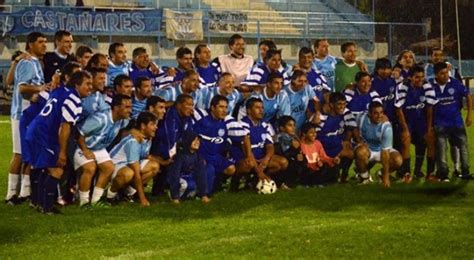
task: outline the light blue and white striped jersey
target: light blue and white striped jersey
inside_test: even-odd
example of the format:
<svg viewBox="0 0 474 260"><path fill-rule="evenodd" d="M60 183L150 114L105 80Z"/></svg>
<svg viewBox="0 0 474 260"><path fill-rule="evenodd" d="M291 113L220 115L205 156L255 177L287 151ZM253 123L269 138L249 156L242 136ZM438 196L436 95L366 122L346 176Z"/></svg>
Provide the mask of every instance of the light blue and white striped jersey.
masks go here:
<svg viewBox="0 0 474 260"><path fill-rule="evenodd" d="M220 90L218 86L214 86L212 87L204 88L200 90L202 93L202 102L196 107L203 109L210 109L210 104L213 97L217 95L221 95ZM228 114L232 113L236 105L237 104L243 100L243 95L238 90L234 89L232 93L224 97L226 97L228 101Z"/></svg>
<svg viewBox="0 0 474 260"><path fill-rule="evenodd" d="M116 165L129 165L138 162L147 158L149 154L151 143L149 140L144 139L141 143L136 140L132 135L129 135L124 138L111 150L110 155L112 162Z"/></svg>
<svg viewBox="0 0 474 260"><path fill-rule="evenodd" d="M125 128L129 124L129 120L125 119L114 122L112 118L112 111L102 112L96 113L90 116L79 126L78 130L81 135L85 137L85 141L88 148L95 151L108 147L113 141L119 133L120 129Z"/></svg>
<svg viewBox="0 0 474 260"><path fill-rule="evenodd" d="M40 86L44 84L44 76L41 64L36 57L32 57L30 60L25 59L21 60L17 65L15 69L14 78L14 82L13 97L11 107L11 118L18 120L20 119L23 111L30 105L30 101L23 98L19 91L20 85L28 84L29 85L36 85Z"/></svg>
<svg viewBox="0 0 474 260"><path fill-rule="evenodd" d="M132 100L132 107L131 118L136 119L140 113L145 111L146 110L147 98L146 98L142 100L137 99L135 95L133 95Z"/></svg>
<svg viewBox="0 0 474 260"><path fill-rule="evenodd" d="M295 120L297 129L300 129L303 124L306 120L306 112L308 108L309 103L314 101L316 97L315 93L312 89L310 85L306 85L304 88L297 92L294 91L291 86L284 87L286 88L282 91L286 92L290 102L291 115Z"/></svg>
<svg viewBox="0 0 474 260"><path fill-rule="evenodd" d="M379 151L391 149L393 145L393 132L391 124L389 121L377 124L371 122L367 112L363 112L357 120L357 124L360 130L360 134L362 139L369 147L371 151L379 152Z"/></svg>
<svg viewBox="0 0 474 260"><path fill-rule="evenodd" d="M268 76L269 76L271 72L269 68L264 64L256 63L252 68L246 77L246 78L241 84L253 87L253 86L264 85L268 82ZM284 68L280 66L278 72L283 78L283 86L286 86L290 84L290 79L287 73L285 72Z"/></svg>
<svg viewBox="0 0 474 260"><path fill-rule="evenodd" d="M94 114L98 112L105 112L111 109L110 105L106 103L105 99L104 98L104 94L99 91L95 91L88 96L82 99L82 101L83 111L81 116L81 120L86 119L90 115Z"/></svg>
<svg viewBox="0 0 474 260"><path fill-rule="evenodd" d="M326 79L329 87L333 92L335 89L334 85L335 83L335 68L337 61L337 59L333 56L329 55L322 59L322 60L315 58L313 62L313 68L317 71L321 72Z"/></svg>
<svg viewBox="0 0 474 260"><path fill-rule="evenodd" d="M252 98L257 98L263 101L264 109L264 115L263 122L269 123L273 119L283 116L287 115L291 115L291 111L290 102L287 93L283 90L273 98L269 98L267 95L266 86L262 91L262 93L256 92L252 93L248 99ZM239 109L238 119L240 120L247 115L245 104Z"/></svg>
<svg viewBox="0 0 474 260"><path fill-rule="evenodd" d="M169 86L162 88L157 91L156 95L164 99L165 101L170 102L175 102L178 96L182 94L183 94L183 92L181 84L177 85L179 86ZM191 94L195 108L197 104L202 103L202 93L201 89L197 89L196 91Z"/></svg>
<svg viewBox="0 0 474 260"><path fill-rule="evenodd" d="M115 65L112 61L109 61L109 65L107 73L107 86L109 87L113 87L113 83L115 79L117 76L122 74L129 75L129 71L131 67L131 63L127 61L119 65Z"/></svg>

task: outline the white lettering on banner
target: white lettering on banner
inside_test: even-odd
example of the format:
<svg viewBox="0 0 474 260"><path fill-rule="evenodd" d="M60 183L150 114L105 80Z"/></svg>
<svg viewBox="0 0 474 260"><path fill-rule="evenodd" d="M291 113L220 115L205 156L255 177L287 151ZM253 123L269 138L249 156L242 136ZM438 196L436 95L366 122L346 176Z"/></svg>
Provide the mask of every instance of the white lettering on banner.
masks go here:
<svg viewBox="0 0 474 260"><path fill-rule="evenodd" d="M71 13L48 11L34 10L36 11L28 11L24 12L20 20L22 25L26 28L36 28L52 30L66 30L76 32L105 32L109 31L120 32L141 32L145 31L145 14L136 12L128 13L107 13L105 14L85 12L79 13Z"/></svg>
<svg viewBox="0 0 474 260"><path fill-rule="evenodd" d="M214 11L209 11L209 30L219 32L247 32L247 24L248 18L247 14L241 12L221 11L220 12Z"/></svg>

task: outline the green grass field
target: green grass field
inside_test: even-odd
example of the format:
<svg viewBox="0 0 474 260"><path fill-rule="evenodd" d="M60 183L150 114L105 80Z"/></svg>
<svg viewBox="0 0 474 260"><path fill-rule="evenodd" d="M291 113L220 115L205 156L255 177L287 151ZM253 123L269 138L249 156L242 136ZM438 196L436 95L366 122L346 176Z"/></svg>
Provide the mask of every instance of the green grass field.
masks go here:
<svg viewBox="0 0 474 260"><path fill-rule="evenodd" d="M81 210L76 206L68 206L60 216L46 216L36 212L24 205L13 207L0 203L0 259L35 258L150 258L164 257L199 258L253 258L257 257L274 258L456 258L474 259L474 181L468 182L456 181L448 184L413 183L409 185L396 184L390 189L384 189L379 185L358 186L354 184L339 185L323 188L300 188L290 191L280 191L273 195L262 196L247 191L235 194L221 193L215 196L210 205L202 205L200 201L188 201L177 206L172 205L165 199L153 200L151 208L141 208L136 205L124 204L108 209ZM6 191L7 169L11 154L10 126L7 117L0 117L0 169L2 173L0 180L0 194L3 200ZM470 128L469 136L474 138L474 128ZM471 141L470 151L474 153L474 141Z"/></svg>

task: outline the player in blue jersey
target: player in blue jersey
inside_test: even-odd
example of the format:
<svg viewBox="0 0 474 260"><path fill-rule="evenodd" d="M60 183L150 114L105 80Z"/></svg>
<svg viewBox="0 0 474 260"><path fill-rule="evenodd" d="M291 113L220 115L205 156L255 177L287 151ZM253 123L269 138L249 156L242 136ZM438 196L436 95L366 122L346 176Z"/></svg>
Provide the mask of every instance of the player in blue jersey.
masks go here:
<svg viewBox="0 0 474 260"><path fill-rule="evenodd" d="M112 88L115 78L119 75L129 75L130 63L126 59L126 55L127 51L123 43L115 42L110 45L108 50L109 58L108 75L107 80L108 78L108 86Z"/></svg>
<svg viewBox="0 0 474 260"><path fill-rule="evenodd" d="M104 112L110 109L110 105L106 102L104 93L106 84L106 78L107 74L105 69L97 68L92 68L87 72L90 72L92 76L92 83L93 89L91 95L90 95L82 100L83 112L81 116L84 119L88 117L88 116L97 112Z"/></svg>
<svg viewBox="0 0 474 260"><path fill-rule="evenodd" d="M403 81L408 80L411 75L410 74L410 69L417 64L416 60L415 55L411 50L405 50L401 51L397 58L396 63L396 64L400 65L401 68L400 73L400 78L396 81L400 82Z"/></svg>
<svg viewBox="0 0 474 260"><path fill-rule="evenodd" d="M146 77L138 77L135 82L135 89L134 94L132 98L132 111L131 118L136 119L139 114L140 113L145 111L146 109L147 100L152 94L152 83L150 79Z"/></svg>
<svg viewBox="0 0 474 260"><path fill-rule="evenodd" d="M282 91L284 78L278 73L271 73L268 77L268 81L265 86L261 92L255 92L251 94L249 98L253 97L261 100L264 104L264 114L263 121L267 123L275 123L278 117L291 114L291 108L289 102L288 96L286 92ZM240 108L238 117L239 119L243 118L246 114L247 110L245 106Z"/></svg>
<svg viewBox="0 0 474 260"><path fill-rule="evenodd" d="M203 88L208 87L214 86L217 82L220 74L218 69L215 63L211 63L211 50L207 44L202 43L197 45L194 51L194 65L196 70L199 74L201 83Z"/></svg>
<svg viewBox="0 0 474 260"><path fill-rule="evenodd" d="M391 124L386 118L383 111L383 105L379 102L371 102L368 111L361 114L357 121L363 143L357 146L354 153L356 169L361 179L361 183L365 184L369 182L369 163L382 163L382 168L381 172L383 185L386 187L390 187L390 173L397 170L401 165L403 160L399 152L392 148L393 140L393 136Z"/></svg>
<svg viewBox="0 0 474 260"><path fill-rule="evenodd" d="M242 92L250 92L254 91L260 93L265 86L269 79L269 75L273 73L279 74L283 79L283 86L289 85L289 78L287 74L281 66L281 50L274 50L270 49L272 50L267 51L263 64L257 64L253 66L246 78L241 84Z"/></svg>
<svg viewBox="0 0 474 260"><path fill-rule="evenodd" d="M387 116L392 124L395 122L396 118L394 105L395 97L396 81L391 77L392 73L392 66L390 60L386 58L380 58L376 60L375 65L374 71L372 77L372 83L371 88L378 93L382 102L384 106L384 112Z"/></svg>
<svg viewBox="0 0 474 260"><path fill-rule="evenodd" d="M177 98L175 103L166 113L164 118L158 123L158 131L155 138L153 138L150 153L156 161L163 162L168 165L171 158L176 155L177 143L179 142L184 131L193 129L194 122L192 117L194 110L193 98L189 95L185 94L181 94ZM155 196L159 194L164 190L164 179L154 182L152 192ZM165 178L165 174L157 176Z"/></svg>
<svg viewBox="0 0 474 260"><path fill-rule="evenodd" d="M11 123L13 147L13 156L10 164L8 178L8 187L7 194L5 198L5 203L13 205L18 203L18 187L20 182L21 160L21 141L19 123L23 110L29 106L31 98L35 95L50 88L50 85L45 85L42 67L39 59L44 56L46 52L46 38L43 34L36 32L32 32L27 36L26 43L26 50L31 57L28 59L23 59L19 61L15 68L14 75L14 80L13 97L11 107ZM25 178L23 182L29 185L29 179Z"/></svg>
<svg viewBox="0 0 474 260"><path fill-rule="evenodd" d="M189 48L185 47L179 47L176 53L177 66L176 68L170 67L162 67L166 75L160 79L159 86L160 89L165 87L172 86L176 86L181 83L181 82L185 76L186 71L194 69L193 62L192 52Z"/></svg>
<svg viewBox="0 0 474 260"><path fill-rule="evenodd" d="M150 60L148 53L144 47L138 47L133 50L132 55L133 59L132 64L129 69L129 75L132 81L136 84L137 79L140 77L146 77L150 79L153 88L158 88L159 83L160 79L166 75L154 62Z"/></svg>
<svg viewBox="0 0 474 260"><path fill-rule="evenodd" d="M311 118L312 115L309 113L308 108L311 102L316 107L315 103L319 101L318 100L315 94L310 85L308 85L307 74L301 70L293 71L291 78L291 82L290 86L285 87L284 91L287 94L291 111L291 115L294 119L296 123L297 134L303 123L307 121L307 118Z"/></svg>
<svg viewBox="0 0 474 260"><path fill-rule="evenodd" d="M90 74L83 71L73 73L67 87L60 87L52 92L48 101L38 116L32 122L28 128L26 138L29 143L29 147L33 147L31 163L35 170L32 173L32 178L40 178L37 187L31 187L37 189L35 198L32 197L32 202L37 203L42 202L40 206L46 214L54 214L60 212L53 205L57 195L56 193L58 183L63 174L63 169L67 160L67 149L68 139L74 126L79 118L82 111L81 98L88 96L92 89L92 78ZM46 176L40 173L42 170L46 172Z"/></svg>
<svg viewBox="0 0 474 260"><path fill-rule="evenodd" d="M234 163L227 159L226 156L231 144L240 144L245 133L240 124L227 114L228 109L227 106L228 102L225 96L217 95L212 98L209 114L204 114L202 118L196 122L194 129L201 139L201 144L199 152L207 162L208 185L209 193L211 194L214 186L219 185L222 178L221 174L228 176L234 175L236 169Z"/></svg>
<svg viewBox="0 0 474 260"><path fill-rule="evenodd" d="M264 103L258 98L250 97L246 104L247 114L240 122L246 133L244 138L242 147L233 146L231 150L231 154L236 164L237 169L232 181L232 189L237 190L239 181L242 176L255 172L259 180L270 180L269 175L273 175L283 172L288 166L288 162L285 158L274 153L273 138L274 132L273 127L263 121L264 111Z"/></svg>
<svg viewBox="0 0 474 260"><path fill-rule="evenodd" d="M466 131L462 117L461 111L462 105L462 98L466 98L467 110L465 125L468 127L472 125L472 97L468 89L459 81L450 77L447 63L439 63L434 66L435 78L430 82L435 93L436 103L434 106L433 126L428 125L428 133L434 126L434 130L436 137L436 156L437 176L441 181L450 182L448 177L449 171L446 158L446 150L448 143L458 148L460 153L461 171L460 177L464 179L471 179L468 150L468 145Z"/></svg>
<svg viewBox="0 0 474 260"><path fill-rule="evenodd" d="M176 86L169 85L169 86L162 88L157 91L156 95L159 96L167 101L167 108L173 105L179 95L186 94L192 96L194 106L196 106L202 102L202 93L199 87L199 74L194 70L188 70L183 74L182 81Z"/></svg>
<svg viewBox="0 0 474 260"><path fill-rule="evenodd" d="M317 125L317 138L322 144L327 155L334 158L339 156L341 163L330 170L336 172L331 176L340 176L340 183L346 183L350 166L352 162L353 156L352 147L350 141L350 137L353 136L357 143L361 140L358 134L356 121L352 114L346 107L346 101L344 95L339 92L332 92L329 97L329 101L328 110L320 114L320 121ZM341 175L339 172L342 170Z"/></svg>
<svg viewBox="0 0 474 260"><path fill-rule="evenodd" d="M318 71L314 68L312 63L314 60L314 54L311 48L307 47L304 47L300 49L298 57L298 63L293 66L293 70L301 70L305 72L307 77L308 82L321 102L323 101L323 94L327 91L331 91L331 88L329 87L325 77Z"/></svg>
<svg viewBox="0 0 474 260"><path fill-rule="evenodd" d="M430 84L425 84L424 71L422 67L418 66L413 66L410 72L411 77L404 83L398 85L396 91L396 99L395 104L399 127L402 148L401 152L403 159L403 163L399 171L404 175L404 182L411 182L410 159L410 142L415 146L416 160L414 172L414 177L425 177L421 170L427 148L428 149L427 160L427 180L432 180L435 162L434 157L434 138L427 139L427 127L433 119L433 112L432 107L435 103L435 96Z"/></svg>
<svg viewBox="0 0 474 260"><path fill-rule="evenodd" d="M327 39L319 39L314 42L314 49L315 55L313 63L313 68L317 71L321 72L327 81L329 87L333 92L335 89L334 85L335 83L335 68L337 63L337 59L333 56L329 55L329 43Z"/></svg>
<svg viewBox="0 0 474 260"><path fill-rule="evenodd" d="M348 89L344 90L343 94L345 95L347 103L347 107L353 114L356 120L360 114L367 111L370 103L374 101L378 102L382 104L379 94L375 91L370 88L372 83L370 74L366 72L358 72L355 77L356 84L352 89Z"/></svg>
<svg viewBox="0 0 474 260"><path fill-rule="evenodd" d="M79 135L78 140L78 147L75 151L74 156L74 166L75 170L80 172L79 187L79 202L81 206L90 204L94 206L103 204L100 200L114 170L114 166L111 160L109 153L106 148L110 146L119 133L119 131L128 125L132 106L132 102L130 97L118 94L113 99L111 111L99 112L88 117L78 128ZM89 198L91 183L97 171L98 177L91 198Z"/></svg>
<svg viewBox="0 0 474 260"><path fill-rule="evenodd" d="M219 79L217 86L206 88L201 89L202 95L202 100L201 104L196 105L202 109L210 109L211 100L216 96L219 95L226 97L228 101L228 114L232 115L236 106L242 102L245 96L245 95L240 92L234 88L234 77L229 72L224 72Z"/></svg>
<svg viewBox="0 0 474 260"><path fill-rule="evenodd" d="M136 190L136 195L142 206L149 206L150 204L144 193L144 186L159 172L159 164L149 157L149 153L151 144L151 140L155 135L157 128L157 117L153 114L149 112L141 112L137 118L135 126L136 131L133 135L129 135L113 148L110 153L112 160L115 165L115 169L112 178L112 184L107 192L107 201L114 202L119 191L126 188L130 185Z"/></svg>

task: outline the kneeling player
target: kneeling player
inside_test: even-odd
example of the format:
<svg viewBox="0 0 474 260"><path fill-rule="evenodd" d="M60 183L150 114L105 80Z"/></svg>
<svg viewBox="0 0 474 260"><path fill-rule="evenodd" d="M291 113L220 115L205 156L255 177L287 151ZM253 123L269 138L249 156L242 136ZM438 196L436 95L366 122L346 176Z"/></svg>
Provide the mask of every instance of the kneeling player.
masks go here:
<svg viewBox="0 0 474 260"><path fill-rule="evenodd" d="M354 153L355 157L356 169L361 177L361 183L365 184L369 182L369 163L375 163L380 162L382 165L382 180L385 187L390 187L389 173L397 170L402 165L402 158L399 152L392 148L393 142L393 136L392 127L389 121L385 121L385 117L382 104L378 102L370 102L368 113L362 113L358 120L358 124L360 131L361 137L364 143L357 146Z"/></svg>
<svg viewBox="0 0 474 260"><path fill-rule="evenodd" d="M149 158L149 152L151 144L151 140L155 135L157 127L157 117L153 114L149 112L143 112L138 115L135 127L137 130L133 135L129 135L123 139L114 147L110 153L112 160L115 165L115 170L112 177L112 184L107 193L107 200L113 200L116 196L118 191L131 184L135 189L142 206L149 206L150 204L144 193L144 185L158 173L159 169L159 164L155 161Z"/></svg>

